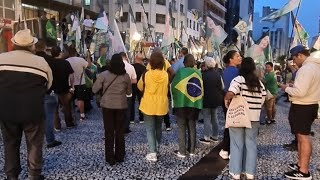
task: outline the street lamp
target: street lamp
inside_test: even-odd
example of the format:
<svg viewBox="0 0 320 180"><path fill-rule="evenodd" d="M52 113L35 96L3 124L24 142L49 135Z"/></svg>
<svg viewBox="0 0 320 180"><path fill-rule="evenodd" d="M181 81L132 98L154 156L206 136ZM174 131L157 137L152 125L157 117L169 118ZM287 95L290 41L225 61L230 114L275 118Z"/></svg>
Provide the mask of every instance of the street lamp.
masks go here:
<svg viewBox="0 0 320 180"><path fill-rule="evenodd" d="M135 41L140 41L141 39L141 35L140 34L136 32L135 34L134 32L133 39Z"/></svg>

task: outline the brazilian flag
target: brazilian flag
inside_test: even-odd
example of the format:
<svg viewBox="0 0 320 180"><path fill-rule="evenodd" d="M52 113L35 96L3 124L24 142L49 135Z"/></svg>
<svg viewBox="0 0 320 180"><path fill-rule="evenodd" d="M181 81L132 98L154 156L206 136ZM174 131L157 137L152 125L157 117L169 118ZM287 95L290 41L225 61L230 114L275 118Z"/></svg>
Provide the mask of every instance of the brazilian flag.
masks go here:
<svg viewBox="0 0 320 180"><path fill-rule="evenodd" d="M55 39L56 41L57 37L57 34L54 26L50 20L48 20L46 24L46 37L51 39Z"/></svg>
<svg viewBox="0 0 320 180"><path fill-rule="evenodd" d="M176 73L171 85L172 96L173 100L173 107L176 108L189 107L198 109L202 109L203 105L203 85L202 76L199 70L192 68L182 68Z"/></svg>

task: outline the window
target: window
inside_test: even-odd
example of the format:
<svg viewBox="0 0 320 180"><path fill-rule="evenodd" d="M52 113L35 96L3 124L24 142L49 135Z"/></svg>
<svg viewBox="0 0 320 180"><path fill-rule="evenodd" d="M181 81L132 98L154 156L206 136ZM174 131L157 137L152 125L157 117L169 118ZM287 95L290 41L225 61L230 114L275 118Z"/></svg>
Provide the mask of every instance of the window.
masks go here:
<svg viewBox="0 0 320 180"><path fill-rule="evenodd" d="M197 30L195 28L195 20L193 23L193 30Z"/></svg>
<svg viewBox="0 0 320 180"><path fill-rule="evenodd" d="M149 0L136 0L136 3L141 3L141 2L145 3L149 3Z"/></svg>
<svg viewBox="0 0 320 180"><path fill-rule="evenodd" d="M165 21L166 15L160 14L156 14L156 23L163 24L165 24Z"/></svg>
<svg viewBox="0 0 320 180"><path fill-rule="evenodd" d="M15 1L11 0L0 0L0 17L3 18L13 20L15 20L15 12L14 5Z"/></svg>
<svg viewBox="0 0 320 180"><path fill-rule="evenodd" d="M189 19L187 17L187 27L189 27Z"/></svg>
<svg viewBox="0 0 320 180"><path fill-rule="evenodd" d="M85 6L90 6L91 2L90 1L92 0L85 0Z"/></svg>
<svg viewBox="0 0 320 180"><path fill-rule="evenodd" d="M172 18L171 24L172 22L171 26L172 24L172 28L176 28L175 23L176 25L176 21L175 18Z"/></svg>
<svg viewBox="0 0 320 180"><path fill-rule="evenodd" d="M128 12L123 12L123 15L120 19L121 22L127 22L128 20Z"/></svg>
<svg viewBox="0 0 320 180"><path fill-rule="evenodd" d="M199 23L197 23L197 31L199 31Z"/></svg>
<svg viewBox="0 0 320 180"><path fill-rule="evenodd" d="M160 5L164 5L165 7L166 3L166 0L156 0L156 4Z"/></svg>
<svg viewBox="0 0 320 180"><path fill-rule="evenodd" d="M190 18L189 23L189 27L191 30L192 26L192 20Z"/></svg>
<svg viewBox="0 0 320 180"><path fill-rule="evenodd" d="M182 4L180 4L180 13L184 13L184 5Z"/></svg>
<svg viewBox="0 0 320 180"><path fill-rule="evenodd" d="M180 23L180 28L182 29L184 27L183 22L182 20Z"/></svg>
<svg viewBox="0 0 320 180"><path fill-rule="evenodd" d="M173 11L177 11L176 2L176 0L173 0L172 3L172 9Z"/></svg>
<svg viewBox="0 0 320 180"><path fill-rule="evenodd" d="M14 5L15 1L13 0L4 0L4 7L13 9L14 7ZM0 2L2 2L1 0ZM2 5L2 4L1 3L1 5Z"/></svg>
<svg viewBox="0 0 320 180"><path fill-rule="evenodd" d="M141 22L142 17L141 19L142 15L141 12L136 12L135 18L136 16L136 22Z"/></svg>

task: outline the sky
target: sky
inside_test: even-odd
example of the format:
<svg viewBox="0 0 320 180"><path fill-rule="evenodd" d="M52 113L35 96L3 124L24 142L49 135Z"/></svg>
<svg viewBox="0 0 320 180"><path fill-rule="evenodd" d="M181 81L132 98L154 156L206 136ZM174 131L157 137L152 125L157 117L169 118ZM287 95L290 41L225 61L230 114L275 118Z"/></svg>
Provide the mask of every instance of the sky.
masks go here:
<svg viewBox="0 0 320 180"><path fill-rule="evenodd" d="M319 26L320 6L320 0L302 0L300 9L297 18L298 20L309 34L310 37L309 42L314 36L318 35L319 31ZM254 4L255 8L254 11L260 13L260 16L262 16L262 7L265 6L269 6L272 8L280 8L284 6L289 0L254 0ZM297 9L294 11L294 15L296 13ZM291 33L290 31L289 34Z"/></svg>

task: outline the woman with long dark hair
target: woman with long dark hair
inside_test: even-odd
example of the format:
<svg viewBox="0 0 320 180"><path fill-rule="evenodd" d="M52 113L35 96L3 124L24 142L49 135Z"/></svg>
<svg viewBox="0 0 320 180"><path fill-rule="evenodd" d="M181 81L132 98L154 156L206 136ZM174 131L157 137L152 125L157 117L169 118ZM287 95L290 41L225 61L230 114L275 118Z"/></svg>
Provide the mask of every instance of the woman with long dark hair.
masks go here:
<svg viewBox="0 0 320 180"><path fill-rule="evenodd" d="M233 78L235 78L239 73L238 66L241 64L242 58L239 52L234 50L231 50L224 56L223 61L226 65L226 69L223 72L224 90L224 94L227 93L228 90L231 82ZM230 145L229 129L227 127L224 131L224 135L222 143L222 148L219 154L223 159L229 159ZM226 114L227 110L223 105L224 114Z"/></svg>
<svg viewBox="0 0 320 180"><path fill-rule="evenodd" d="M260 81L255 72L256 68L254 61L251 57L247 57L242 60L240 71L239 69L239 76L233 79L231 83L227 93L224 98L226 107L229 105L233 97L241 93L244 98L247 102L249 107L249 115L251 123L252 128L229 128L230 136L230 155L229 167L231 176L235 179L240 179L240 173L244 172L248 179L253 179L256 172L257 154L257 143L256 139L258 135L258 129L260 125L259 120L261 109L265 99L266 93L265 88L262 82Z"/></svg>
<svg viewBox="0 0 320 180"><path fill-rule="evenodd" d="M123 162L125 154L125 141L124 137L125 125L125 119L126 109L128 108L126 96L132 93L131 82L129 76L126 72L124 63L123 63L121 55L117 54L112 56L110 63L110 70L105 71L98 75L97 79L94 84L92 88L93 93L98 93L102 88L102 96L100 105L102 108L103 117L105 133L105 156L106 160L110 165L114 165L116 161L119 162Z"/></svg>

